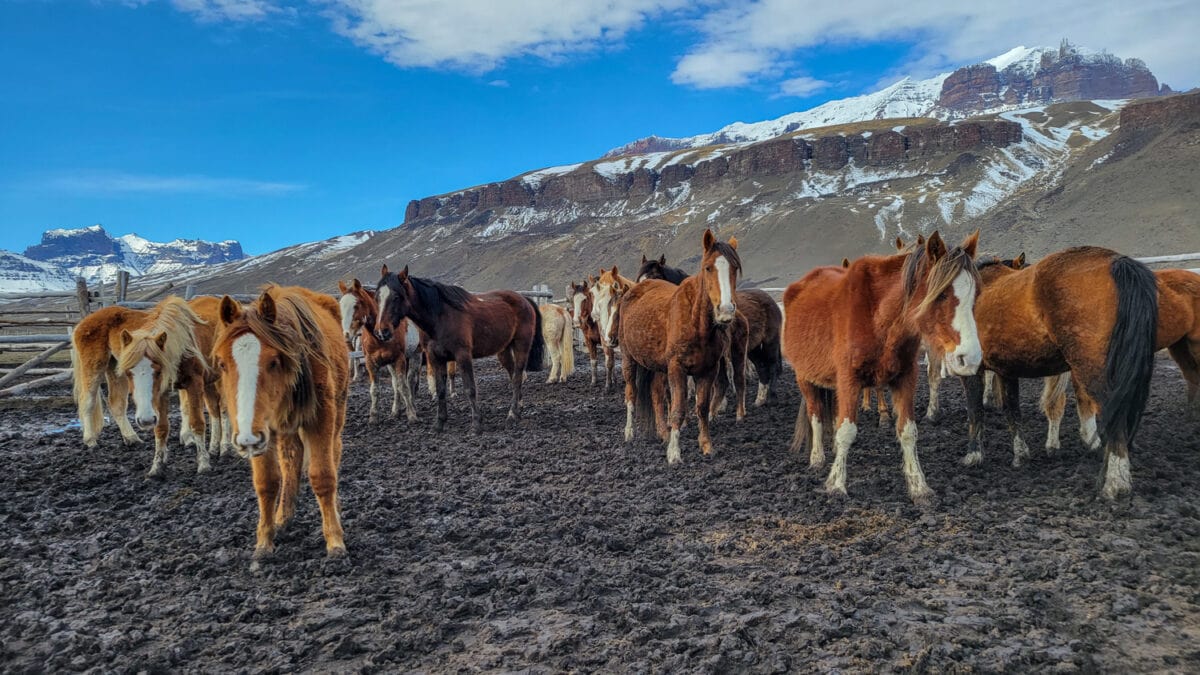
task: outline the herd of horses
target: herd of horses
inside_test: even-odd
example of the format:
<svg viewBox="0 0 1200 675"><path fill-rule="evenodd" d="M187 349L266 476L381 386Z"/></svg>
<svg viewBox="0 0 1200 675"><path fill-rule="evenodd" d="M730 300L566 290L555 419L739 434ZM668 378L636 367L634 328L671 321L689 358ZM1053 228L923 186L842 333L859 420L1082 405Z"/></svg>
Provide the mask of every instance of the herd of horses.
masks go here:
<svg viewBox="0 0 1200 675"><path fill-rule="evenodd" d="M701 454L714 453L710 422L731 402L738 422L746 416L746 369L752 364L758 380L756 407L771 403L786 359L803 396L789 448L807 452L810 468L824 468L826 433L832 434L833 459L824 485L827 493L845 495L849 454L857 435L858 414L876 394L881 425L893 419L910 499L923 504L933 495L920 465L915 404L920 359L925 354L930 392L927 418L938 415L938 384L946 374L962 377L969 402L966 465L982 461L978 435L986 388L997 399L1012 433L1014 466L1030 455L1020 431L1019 381L1046 377L1042 402L1051 426L1046 451L1056 448L1067 386L1074 386L1084 443L1104 450L1101 494L1110 499L1132 490L1129 454L1146 404L1156 350L1167 348L1188 382L1189 409L1200 413L1200 275L1180 270L1151 271L1143 264L1107 249L1077 246L1032 263L978 256L979 232L950 247L937 232L909 243L897 239L897 251L816 268L789 286L778 304L763 290L737 288L744 271L736 237L723 242L706 229L693 275L645 256L634 280L621 275L615 265L567 287L567 306L540 305L511 290L476 293L384 265L375 287L339 282L340 298L299 287L268 285L251 304L225 297L167 298L148 311L108 306L81 320L73 335L74 392L86 447L95 447L103 424L99 387L105 382L109 409L127 445L141 442L127 415L128 397L133 395L137 427L154 429L155 449L150 475L160 476L168 460L169 395L178 391L182 421L179 440L196 451L198 472L210 470L210 457L234 451L250 461L259 508L254 564L273 551L275 532L292 518L300 481L306 473L319 506L328 555L345 554L337 491L354 344L361 350L370 384L369 421L376 421L376 378L387 372L393 386L392 416L417 422L413 401L424 366L436 405L435 431L445 430L455 371L469 406L471 431L483 429L473 361L494 355L508 374L512 397L507 417L519 421L526 373L550 366L549 382L563 382L573 373L576 329L591 364L591 384L598 385L599 354L605 355L604 391L613 387L615 362L619 351L626 409L624 439L656 438L665 444L668 465L682 461L681 429L694 418Z"/></svg>

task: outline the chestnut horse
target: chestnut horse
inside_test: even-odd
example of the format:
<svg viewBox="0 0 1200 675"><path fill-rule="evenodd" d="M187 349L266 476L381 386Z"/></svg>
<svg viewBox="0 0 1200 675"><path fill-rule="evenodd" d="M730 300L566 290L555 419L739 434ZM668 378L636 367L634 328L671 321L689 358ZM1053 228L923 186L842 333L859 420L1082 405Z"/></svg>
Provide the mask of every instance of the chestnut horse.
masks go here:
<svg viewBox="0 0 1200 675"><path fill-rule="evenodd" d="M590 286L593 306L592 317L598 326L605 357L607 372L604 391L608 392L613 382L613 370L615 363L615 349L618 345L619 329L619 308L622 297L634 285L633 281L620 275L616 266L608 270L600 267L600 274L595 283Z"/></svg>
<svg viewBox="0 0 1200 675"><path fill-rule="evenodd" d="M154 457L148 475L154 477L161 476L169 457L167 438L169 431L169 395L178 389L183 413L181 443L195 445L198 474L211 470L209 451L205 445L205 422L202 405L204 401L210 372L204 349L197 343L196 330L204 322L182 298L171 296L159 302L150 312L141 329L121 331L122 348L116 359L116 376L129 378L135 405L135 421L140 428L153 427L155 439ZM213 399L218 411L214 419L219 426L219 406Z"/></svg>
<svg viewBox="0 0 1200 675"><path fill-rule="evenodd" d="M330 558L346 554L339 509L338 472L343 451L342 434L345 423L349 381L349 352L339 325L340 306L331 296L302 288L268 285L254 304L246 308L226 295L220 305L221 324L214 348L222 395L232 411L234 449L250 459L259 510L253 569L260 560L274 551L274 534L293 517L300 476L305 467L322 516L322 530Z"/></svg>
<svg viewBox="0 0 1200 675"><path fill-rule="evenodd" d="M946 367L958 374L973 374L980 364L980 350L972 311L980 284L973 262L978 240L978 231L949 251L936 231L924 244L892 256L867 256L852 262L848 268L833 266L817 268L789 286L784 295L785 319L783 354L792 365L807 406L799 409L791 449L798 452L807 438L811 442L810 467L821 468L825 459L822 438L823 425L831 416L832 392L836 391L837 425L834 447L836 455L824 487L831 494L846 494L846 459L857 434L857 413L863 387L890 387L908 492L914 502L923 503L933 496L919 462L914 405L919 351L922 341L938 345L949 354Z"/></svg>
<svg viewBox="0 0 1200 675"><path fill-rule="evenodd" d="M547 383L565 382L570 375L574 373L574 347L572 322L566 309L555 304L542 304L538 308L542 316L542 334L551 363L551 367Z"/></svg>
<svg viewBox="0 0 1200 675"><path fill-rule="evenodd" d="M482 420L477 398L473 359L495 355L508 373L513 393L508 419L520 420L521 388L525 370L541 371L545 345L542 333L542 316L533 301L513 291L502 290L473 294L461 288L410 275L407 266L399 273L392 273L383 265L376 295L379 311L376 326L380 339L387 340L403 318L411 319L427 336L426 356L435 376L438 408L435 431L443 431L447 419L446 384L447 362L453 359L461 373L471 409L471 430L477 434L482 428Z"/></svg>
<svg viewBox="0 0 1200 675"><path fill-rule="evenodd" d="M624 436L627 442L634 438L635 424L648 436L652 417L661 439L669 429L667 463L681 462L679 431L684 423L688 376L695 379L699 446L705 456L713 453L708 420L713 384L731 344L732 324L746 320L738 313L733 294L741 268L735 237L727 243L718 241L711 230L706 229L702 238L703 252L699 273L686 279L678 286L663 280L646 280L625 291L620 303L619 342L621 347L627 417ZM664 425L663 417L663 373L669 390L670 414Z"/></svg>
<svg viewBox="0 0 1200 675"><path fill-rule="evenodd" d="M591 385L597 385L597 372L598 352L602 342L599 326L592 315L593 303L591 288L596 280L590 275L584 283L570 282L567 289L568 311L571 315L574 328L580 330L583 337L583 345L588 354L591 369ZM608 382L612 381L612 352L610 348L605 351Z"/></svg>
<svg viewBox="0 0 1200 675"><path fill-rule="evenodd" d="M118 306L110 306L97 310L79 321L72 334L71 360L73 375L73 392L81 425L84 445L88 448L95 448L105 422L99 396L102 375L106 384L108 409L122 436L124 444L128 446L141 443L141 439L131 425L127 416L130 383L127 375L116 375L116 360L124 345L121 338L123 332L135 330L143 326L150 313Z"/></svg>
<svg viewBox="0 0 1200 675"><path fill-rule="evenodd" d="M739 331L734 332L731 353L735 358L740 352L738 345L744 344L747 359L754 365L758 380L758 390L754 406L766 405L769 397L774 397L774 383L782 369L781 341L782 313L778 305L766 292L755 289L734 292L734 300L739 312L746 316L749 332L746 336ZM638 282L648 279L662 279L677 285L688 276L680 269L667 266L665 256L648 261L643 255L643 262L638 274ZM723 399L727 379L719 376L715 384L714 403L719 404ZM744 367L740 385L736 385L739 392L744 388ZM736 374L738 370L736 365L728 364ZM744 415L744 408L738 418Z"/></svg>
<svg viewBox="0 0 1200 675"><path fill-rule="evenodd" d="M1155 276L1145 265L1113 251L1097 247L1077 247L1061 251L1019 271L997 264L988 267L989 278L976 306L984 368L997 372L1006 419L1013 438L1014 466L1030 453L1019 429L1019 378L1044 377L1070 371L1078 392L1082 394L1085 410L1094 402L1096 412L1102 413L1101 434L1105 448L1102 495L1110 500L1131 490L1129 452L1138 430L1148 396L1159 322L1159 294ZM978 377L967 378L969 429L969 447L963 463L974 464L982 460L979 442L982 385Z"/></svg>
<svg viewBox="0 0 1200 675"><path fill-rule="evenodd" d="M357 334L360 338L369 384L370 403L367 422L372 423L376 421L377 387L377 376L386 369L389 373L393 390L391 413L392 418L399 418L399 402L403 401L408 422L416 422L418 418L413 405L413 393L418 382L420 365L419 335L414 324L403 319L389 341L383 341L374 336L374 322L379 311L373 295L364 288L358 279L354 278L349 286L339 280L338 287L342 295L339 300L342 330L348 340Z"/></svg>

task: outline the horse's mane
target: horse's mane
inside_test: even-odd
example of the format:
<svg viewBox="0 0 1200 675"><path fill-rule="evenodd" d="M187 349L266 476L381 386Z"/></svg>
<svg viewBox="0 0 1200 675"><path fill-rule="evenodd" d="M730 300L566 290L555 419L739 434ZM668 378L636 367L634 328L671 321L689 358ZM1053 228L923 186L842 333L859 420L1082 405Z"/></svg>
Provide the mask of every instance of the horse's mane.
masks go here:
<svg viewBox="0 0 1200 675"><path fill-rule="evenodd" d="M987 258L979 259L975 262L975 267L977 271L982 271L990 267L1000 265L1011 268L1015 261L1015 259L1002 259L996 256L991 256Z"/></svg>
<svg viewBox="0 0 1200 675"><path fill-rule="evenodd" d="M676 284L680 283L689 276L683 269L669 266L659 259L651 259L642 264L634 280L639 280L648 275L655 273L659 275L656 277L648 277L662 279Z"/></svg>
<svg viewBox="0 0 1200 675"><path fill-rule="evenodd" d="M979 273L974 262L970 256L962 247L956 246L932 264L926 275L927 281L926 293L915 309L918 314L925 311L953 282L960 272L966 271L974 280L977 288L981 287ZM920 280L919 273L926 259L926 247L917 247L910 253L900 255L907 255L903 270L903 285L906 303L910 302Z"/></svg>
<svg viewBox="0 0 1200 675"><path fill-rule="evenodd" d="M271 295L276 307L276 318L273 323L265 320L260 313L260 300L242 313L247 326L245 332L251 332L267 346L278 352L282 369L292 375L292 394L284 410L279 411L286 426L294 428L304 425L316 416L318 400L312 366L318 363L330 368L330 349L326 349L325 341L309 301L299 292L272 284L263 287L263 293Z"/></svg>
<svg viewBox="0 0 1200 675"><path fill-rule="evenodd" d="M440 283L429 279L417 277L410 275L408 278L426 311L435 316L444 313L446 306L462 311L474 298L471 293L458 286Z"/></svg>
<svg viewBox="0 0 1200 675"><path fill-rule="evenodd" d="M742 270L742 263L736 249L726 242L716 241L712 245L712 249L714 249L721 255L725 256L730 262L733 267L740 273Z"/></svg>
<svg viewBox="0 0 1200 675"><path fill-rule="evenodd" d="M159 302L148 318L149 323L131 333L133 340L121 350L117 364L117 373L129 372L144 356L161 365L160 391L168 391L173 388L178 380L179 367L184 359L190 357L195 358L206 371L208 366L204 356L196 342L194 330L196 325L205 323L183 299L173 296ZM166 334L166 339L160 349L157 339L160 334Z"/></svg>

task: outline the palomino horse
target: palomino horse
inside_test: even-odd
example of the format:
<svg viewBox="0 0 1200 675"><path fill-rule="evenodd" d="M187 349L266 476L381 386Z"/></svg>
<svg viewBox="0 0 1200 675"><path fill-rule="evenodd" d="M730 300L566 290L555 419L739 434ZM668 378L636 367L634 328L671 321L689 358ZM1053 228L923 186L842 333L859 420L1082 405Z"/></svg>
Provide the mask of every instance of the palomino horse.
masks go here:
<svg viewBox="0 0 1200 675"><path fill-rule="evenodd" d="M608 392L613 381L613 370L615 363L615 350L618 342L619 315L618 310L622 296L633 286L634 282L620 275L616 266L608 270L600 267L600 274L595 283L590 286L593 307L591 316L598 326L605 358L607 372L604 391Z"/></svg>
<svg viewBox="0 0 1200 675"><path fill-rule="evenodd" d="M1159 308L1155 348L1160 349L1166 348L1179 368L1188 388L1188 411L1193 418L1200 417L1200 275L1186 270L1168 269L1154 272L1157 284ZM1059 432L1065 409L1066 388L1074 380L1068 372L1046 378L1041 399L1041 407L1049 422L1045 447L1049 450L1061 447ZM1099 439L1096 433L1097 405L1087 392L1076 385L1075 389L1080 423L1080 434L1085 444L1094 449L1099 448Z"/></svg>
<svg viewBox="0 0 1200 675"><path fill-rule="evenodd" d="M373 295L364 288L356 277L349 286L339 280L341 319L342 330L348 340L357 334L360 338L369 384L370 404L368 416L368 423L376 422L377 386L378 375L386 369L389 373L393 390L391 413L392 418L399 417L399 404L403 401L408 422L412 423L418 420L413 404L413 392L418 381L420 365L419 336L416 327L410 322L403 319L389 341L379 340L374 333L374 323L379 311Z"/></svg>
<svg viewBox="0 0 1200 675"><path fill-rule="evenodd" d="M734 331L731 352L734 358L740 353L738 345L744 342L747 359L754 365L759 382L755 406L763 406L774 393L774 383L782 368L781 342L782 312L778 305L766 292L755 289L734 292L734 300L739 312L746 317L749 330L748 335L741 335L740 330ZM638 274L638 281L649 279L662 279L677 285L688 276L682 270L667 266L665 255L656 260L647 260L643 255L643 262ZM727 379L719 376L715 384L714 404L723 400ZM739 393L744 387L744 369L738 387ZM738 379L737 365L727 364L734 369L735 385ZM743 409L739 418L745 414Z"/></svg>
<svg viewBox="0 0 1200 675"><path fill-rule="evenodd" d="M566 309L555 304L544 304L538 307L542 317L542 334L551 363L551 367L547 383L565 382L574 371L574 349L572 321Z"/></svg>
<svg viewBox="0 0 1200 675"><path fill-rule="evenodd" d="M254 564L274 551L275 531L293 517L300 476L305 467L320 510L328 556L337 557L345 554L337 488L349 383L349 353L339 325L339 305L332 297L300 287L267 286L256 302L246 309L227 295L220 303L221 324L214 349L223 398L231 409L235 449L250 460L259 509Z"/></svg>
<svg viewBox="0 0 1200 675"><path fill-rule="evenodd" d="M102 375L107 386L108 407L112 417L119 429L126 446L141 443L140 438L128 420L127 413L130 385L128 376L116 374L116 360L124 345L121 338L124 331L136 330L146 322L150 313L111 305L88 315L77 324L72 335L71 359L73 372L73 392L82 429L84 446L95 448L105 421L99 395Z"/></svg>
<svg viewBox="0 0 1200 675"><path fill-rule="evenodd" d="M508 373L513 393L508 419L520 420L521 388L525 370L541 370L545 345L542 333L542 316L533 302L513 291L501 290L474 295L461 288L409 275L407 266L399 273L392 273L383 265L376 298L380 309L376 324L380 339L388 339L401 319L410 318L427 336L426 353L430 367L435 374L438 410L434 430L443 431L448 416L446 397L446 363L455 360L462 375L472 412L471 430L477 434L482 428L482 420L477 398L473 359L495 355Z"/></svg>
<svg viewBox="0 0 1200 675"><path fill-rule="evenodd" d="M625 292L620 304L619 340L621 349L627 414L625 437L627 442L634 438L635 422L646 436L654 419L660 439L669 426L667 460L670 465L681 461L679 431L684 423L688 376L695 379L699 445L704 456L713 453L708 421L713 384L731 344L732 323L746 320L738 313L733 293L741 267L736 239L721 243L707 228L703 236L703 254L699 273L686 279L678 287L664 280L645 280ZM670 415L664 426L662 380L664 372L669 387Z"/></svg>
<svg viewBox="0 0 1200 675"><path fill-rule="evenodd" d="M593 303L591 289L595 282L595 277L590 277L583 283L570 282L567 290L568 310L572 317L574 328L579 329L583 337L583 344L588 354L591 373L591 385L597 385L597 371L598 353L602 341L599 327L592 315ZM608 362L608 381L612 380L612 360L609 356L610 350L605 352Z"/></svg>
<svg viewBox="0 0 1200 675"><path fill-rule="evenodd" d="M117 356L116 371L117 377L129 377L135 405L135 420L140 428L153 427L155 439L154 457L148 476L161 476L169 457L167 438L169 431L169 399L172 392L179 390L183 411L183 426L189 429L180 435L184 445L193 444L196 450L197 474L210 471L210 455L205 443L205 421L202 407L210 373L204 350L197 342L195 331L204 322L182 298L171 296L156 304L139 330L121 330L122 349ZM215 424L219 425L219 403L213 417Z"/></svg>
<svg viewBox="0 0 1200 675"><path fill-rule="evenodd" d="M922 504L934 494L925 481L916 447L917 429L913 413L917 374L917 360L922 341L941 346L949 356L946 366L956 374L973 374L980 364L980 350L972 311L978 291L978 276L973 263L979 232L968 237L961 246L948 250L936 231L923 246L891 256L867 256L852 262L848 268L833 266L817 268L789 286L784 296L785 322L783 353L793 367L807 406L799 409L791 449L799 452L806 439L811 439L810 467L821 468L825 459L822 438L823 425L830 417L830 392L836 391L837 427L834 446L835 458L824 487L829 494L846 494L846 459L857 434L857 412L863 387L890 387L897 431L903 455L903 469L911 500Z"/></svg>
<svg viewBox="0 0 1200 675"><path fill-rule="evenodd" d="M1077 389L1103 413L1101 436L1105 445L1102 496L1111 499L1131 490L1129 451L1140 424L1149 391L1159 319L1159 297L1155 276L1145 265L1105 248L1077 247L1056 253L1020 271L996 263L982 271L988 277L976 307L984 368L997 372L1008 426L1013 435L1013 463L1018 466L1030 452L1019 430L1019 378L1046 377L1070 370ZM982 460L979 442L982 387L978 377L966 379L969 422L969 447L963 463L974 464Z"/></svg>

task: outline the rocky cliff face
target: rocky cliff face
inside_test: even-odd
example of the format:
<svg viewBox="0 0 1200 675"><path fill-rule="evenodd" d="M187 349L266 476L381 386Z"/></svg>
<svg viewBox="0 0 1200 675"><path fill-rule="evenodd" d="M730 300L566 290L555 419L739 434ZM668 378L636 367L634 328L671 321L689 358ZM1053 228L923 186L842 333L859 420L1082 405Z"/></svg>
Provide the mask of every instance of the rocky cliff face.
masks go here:
<svg viewBox="0 0 1200 675"><path fill-rule="evenodd" d="M1138 102L1126 106L1121 112L1120 127L1123 132L1130 132L1163 127L1176 123L1184 123L1192 125L1200 124L1200 92L1193 92L1150 101Z"/></svg>

